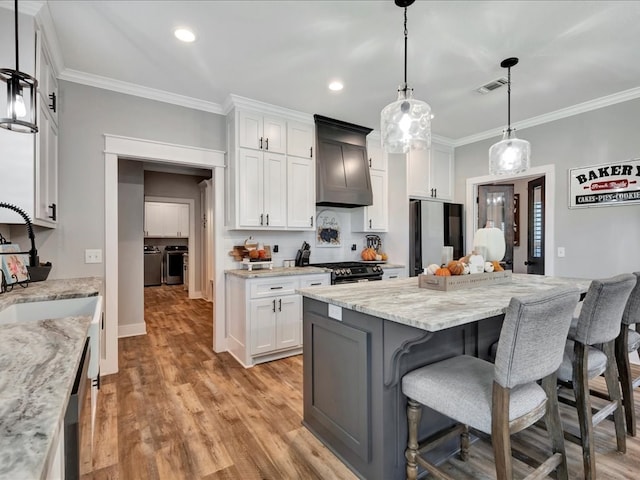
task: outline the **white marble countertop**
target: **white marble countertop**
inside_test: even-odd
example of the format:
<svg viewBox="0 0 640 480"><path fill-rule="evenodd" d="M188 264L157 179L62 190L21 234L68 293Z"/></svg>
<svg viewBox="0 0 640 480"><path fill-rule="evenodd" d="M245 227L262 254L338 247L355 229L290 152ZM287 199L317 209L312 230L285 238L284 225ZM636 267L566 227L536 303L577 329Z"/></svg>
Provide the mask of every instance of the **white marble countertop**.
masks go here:
<svg viewBox="0 0 640 480"><path fill-rule="evenodd" d="M53 445L59 426L63 420L91 320L89 315L65 318L0 325L0 479L15 480L31 480L43 478L46 474L54 454ZM16 287L13 291L0 295L0 310L16 303L94 296L102 292L102 279L94 277L31 283L27 288Z"/></svg>
<svg viewBox="0 0 640 480"><path fill-rule="evenodd" d="M254 269L250 271L247 269L241 269L225 270L225 274L232 275L244 278L255 278L266 277L281 276L304 275L324 273L331 273L331 270L326 268L309 266L305 267L274 267L273 269L263 268Z"/></svg>
<svg viewBox="0 0 640 480"><path fill-rule="evenodd" d="M303 296L377 317L429 331L437 331L503 314L512 296L524 296L556 288L575 286L583 293L587 291L591 280L519 274L513 274L511 283L465 289L448 292L419 288L417 277L384 282L351 283L347 284L307 288L296 290Z"/></svg>

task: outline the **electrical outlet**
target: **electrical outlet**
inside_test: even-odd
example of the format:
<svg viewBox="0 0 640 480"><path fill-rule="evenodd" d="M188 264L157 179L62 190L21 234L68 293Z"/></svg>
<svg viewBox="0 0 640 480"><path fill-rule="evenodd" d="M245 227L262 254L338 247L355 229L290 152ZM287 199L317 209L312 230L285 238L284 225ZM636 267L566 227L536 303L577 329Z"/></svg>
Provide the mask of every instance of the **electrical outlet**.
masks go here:
<svg viewBox="0 0 640 480"><path fill-rule="evenodd" d="M565 248L563 247L558 247L557 250L557 256L560 257L565 257Z"/></svg>
<svg viewBox="0 0 640 480"><path fill-rule="evenodd" d="M85 252L85 262L86 264L95 263L97 264L102 263L102 250L100 249L86 249Z"/></svg>
<svg viewBox="0 0 640 480"><path fill-rule="evenodd" d="M352 244L351 246L351 250L354 251L358 250L357 249L357 245L356 244Z"/></svg>
<svg viewBox="0 0 640 480"><path fill-rule="evenodd" d="M276 243L276 245L274 245L272 250L274 254L279 252L279 247Z"/></svg>

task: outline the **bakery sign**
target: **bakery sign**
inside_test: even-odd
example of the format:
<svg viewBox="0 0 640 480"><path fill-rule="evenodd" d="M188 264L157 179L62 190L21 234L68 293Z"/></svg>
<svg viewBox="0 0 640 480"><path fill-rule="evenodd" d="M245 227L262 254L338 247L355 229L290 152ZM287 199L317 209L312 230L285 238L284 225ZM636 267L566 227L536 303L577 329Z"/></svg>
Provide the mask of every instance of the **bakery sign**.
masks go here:
<svg viewBox="0 0 640 480"><path fill-rule="evenodd" d="M573 208L597 206L614 206L640 203L640 159L633 159L616 163L579 168L569 169L569 207Z"/></svg>

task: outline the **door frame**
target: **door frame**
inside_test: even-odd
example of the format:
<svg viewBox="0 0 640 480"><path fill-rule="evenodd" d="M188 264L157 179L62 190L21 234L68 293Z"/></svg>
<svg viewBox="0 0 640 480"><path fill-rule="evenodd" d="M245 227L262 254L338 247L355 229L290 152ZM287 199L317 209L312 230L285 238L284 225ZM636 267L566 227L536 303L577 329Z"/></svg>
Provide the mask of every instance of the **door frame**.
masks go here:
<svg viewBox="0 0 640 480"><path fill-rule="evenodd" d="M489 175L466 178L466 197L465 204L467 208L465 223L465 243L467 252L471 252L473 248L473 236L471 232L475 232L478 219L478 207L476 200L478 193L478 185L503 182L544 176L546 184L545 191L545 275L555 275L555 258L553 254L555 247L555 200L556 182L555 165L551 164L537 167L533 167L522 173L513 175Z"/></svg>
<svg viewBox="0 0 640 480"><path fill-rule="evenodd" d="M225 258L224 245L225 152L221 151L107 134L104 134L105 140L104 158L105 188L104 196L105 202L105 253L104 282L105 308L105 347L104 355L100 360L100 368L103 375L118 373L118 206L118 158L211 169L214 188L213 202L214 274L213 350L217 352L226 350L224 283L224 271L223 267Z"/></svg>

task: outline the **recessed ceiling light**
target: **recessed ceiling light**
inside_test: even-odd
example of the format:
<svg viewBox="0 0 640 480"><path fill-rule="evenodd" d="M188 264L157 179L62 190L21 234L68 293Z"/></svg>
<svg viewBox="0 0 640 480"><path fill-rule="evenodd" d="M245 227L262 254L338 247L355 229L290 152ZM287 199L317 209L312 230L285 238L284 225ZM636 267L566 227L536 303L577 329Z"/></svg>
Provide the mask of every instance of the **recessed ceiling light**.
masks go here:
<svg viewBox="0 0 640 480"><path fill-rule="evenodd" d="M338 81L334 81L329 84L329 89L333 91L338 91L342 90L344 86L341 82Z"/></svg>
<svg viewBox="0 0 640 480"><path fill-rule="evenodd" d="M190 30L185 28L179 28L175 30L174 29L174 33L175 37L184 42L189 43L195 41L196 37L194 33Z"/></svg>

